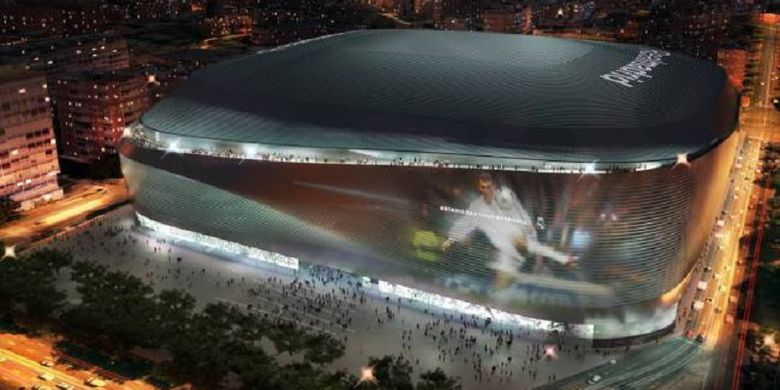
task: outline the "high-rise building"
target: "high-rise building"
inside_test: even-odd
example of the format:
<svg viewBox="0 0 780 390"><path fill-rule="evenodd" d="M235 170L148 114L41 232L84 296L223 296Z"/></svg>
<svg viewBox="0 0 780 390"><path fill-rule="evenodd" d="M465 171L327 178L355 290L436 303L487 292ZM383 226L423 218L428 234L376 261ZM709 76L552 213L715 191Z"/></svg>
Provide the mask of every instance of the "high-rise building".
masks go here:
<svg viewBox="0 0 780 390"><path fill-rule="evenodd" d="M111 72L86 72L67 76L51 85L52 96L57 100L57 112L59 120L62 158L79 163L92 163L103 159L108 155L115 154L115 143L121 135L125 125L137 120L141 114L149 105L149 98L147 90L148 76L139 72L123 71Z"/></svg>
<svg viewBox="0 0 780 390"><path fill-rule="evenodd" d="M43 75L27 72L21 67L0 67L0 196L10 198L20 204L22 209L29 209L39 202L62 198L63 192L57 181L59 168L46 80Z"/></svg>

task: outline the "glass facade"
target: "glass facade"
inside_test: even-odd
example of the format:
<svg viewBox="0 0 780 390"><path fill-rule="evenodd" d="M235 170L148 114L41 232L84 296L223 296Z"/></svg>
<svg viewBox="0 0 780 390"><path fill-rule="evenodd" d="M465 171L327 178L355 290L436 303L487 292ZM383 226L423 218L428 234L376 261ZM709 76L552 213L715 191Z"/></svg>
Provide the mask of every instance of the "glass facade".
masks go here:
<svg viewBox="0 0 780 390"><path fill-rule="evenodd" d="M160 223L199 233L212 240L225 240L249 248L258 248L315 264L333 267L400 285L539 318L576 323L601 322L612 331L600 335L620 337L653 332L673 322L677 304L660 298L682 282L705 247L725 195L738 136L733 135L687 164L671 164L643 171L577 172L545 172L412 166L309 163L240 158L159 149L126 136L120 148L124 173L140 214Z"/></svg>

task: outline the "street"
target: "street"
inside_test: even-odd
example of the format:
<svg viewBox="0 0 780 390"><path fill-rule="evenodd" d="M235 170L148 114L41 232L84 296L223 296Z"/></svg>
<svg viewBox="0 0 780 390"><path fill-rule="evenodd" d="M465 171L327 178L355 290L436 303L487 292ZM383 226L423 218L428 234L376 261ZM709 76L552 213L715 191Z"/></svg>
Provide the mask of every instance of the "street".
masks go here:
<svg viewBox="0 0 780 390"><path fill-rule="evenodd" d="M659 344L650 346L630 353L621 359L616 359L591 369L569 377L555 383L539 387L540 390L561 390L586 389L590 390L605 389L622 389L626 388L637 389L652 388L657 387L659 382L663 382L671 378L697 357L701 349L700 345L681 337L677 337ZM601 379L597 381L591 380L597 374Z"/></svg>
<svg viewBox="0 0 780 390"><path fill-rule="evenodd" d="M0 240L7 245L24 245L41 236L50 234L57 230L69 225L74 224L82 220L91 212L102 209L127 200L127 190L123 178L98 182L83 181L75 184L72 189L67 191L64 198L23 213L20 219L0 226Z"/></svg>
<svg viewBox="0 0 780 390"><path fill-rule="evenodd" d="M17 388L36 384L53 386L59 383L66 383L77 389L88 388L84 381L93 377L107 378L107 373L87 363L59 354L54 350L53 345L56 340L49 338L36 339L25 335L0 332L0 388ZM154 387L141 381L124 381L120 382L106 381L105 389L140 390L154 389ZM51 374L55 379L47 381L38 376L43 373ZM40 363L48 360L52 364L49 368ZM110 375L114 380L119 378L114 375Z"/></svg>

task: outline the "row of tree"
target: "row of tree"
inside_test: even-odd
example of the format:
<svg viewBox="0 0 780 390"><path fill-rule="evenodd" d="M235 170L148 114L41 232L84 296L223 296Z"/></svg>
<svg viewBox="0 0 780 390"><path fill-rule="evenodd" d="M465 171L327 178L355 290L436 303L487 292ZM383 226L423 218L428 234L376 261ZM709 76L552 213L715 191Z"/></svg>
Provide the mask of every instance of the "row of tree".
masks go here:
<svg viewBox="0 0 780 390"><path fill-rule="evenodd" d="M194 297L180 290L166 290L158 292L139 278L89 262L74 262L70 254L53 250L42 250L20 258L0 260L0 309L13 319L20 319L52 327L67 337L110 355L125 356L136 346L168 353L172 358L154 369L175 382L192 384L199 388L213 389L235 384L248 389L381 389L435 390L460 389L459 380L447 376L439 369L421 374L418 381L414 384L412 367L406 360L391 356L370 359L368 365L374 368L375 381L362 381L347 372L327 370L327 365L344 354L344 344L327 334L305 330L294 323L247 311L225 304L209 304L199 310ZM76 294L69 296L56 287L62 282L75 285Z"/></svg>

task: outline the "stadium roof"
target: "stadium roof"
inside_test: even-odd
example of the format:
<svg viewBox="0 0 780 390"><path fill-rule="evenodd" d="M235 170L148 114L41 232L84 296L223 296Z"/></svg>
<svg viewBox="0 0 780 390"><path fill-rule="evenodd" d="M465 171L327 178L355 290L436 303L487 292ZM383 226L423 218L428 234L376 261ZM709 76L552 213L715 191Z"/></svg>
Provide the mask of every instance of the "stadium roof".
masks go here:
<svg viewBox="0 0 780 390"><path fill-rule="evenodd" d="M558 39L550 37L428 30L367 30L325 37L245 56L202 69L141 117L142 125L164 133L203 138L276 145L486 155L567 161L632 162L668 160L680 153L701 153L732 133L738 108L737 94L721 68L711 63L642 46Z"/></svg>

